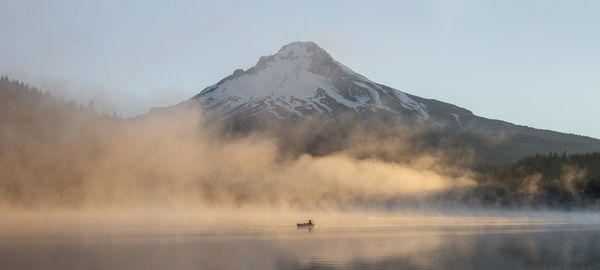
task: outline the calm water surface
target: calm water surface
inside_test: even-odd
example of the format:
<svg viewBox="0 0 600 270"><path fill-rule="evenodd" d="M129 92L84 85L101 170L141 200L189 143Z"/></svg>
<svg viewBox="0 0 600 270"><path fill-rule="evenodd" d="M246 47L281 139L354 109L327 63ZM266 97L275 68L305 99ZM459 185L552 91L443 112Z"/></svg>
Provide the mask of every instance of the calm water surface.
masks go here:
<svg viewBox="0 0 600 270"><path fill-rule="evenodd" d="M349 215L317 214L310 216L319 225L313 230L297 229L294 224L303 220L296 215L279 214L206 216L200 215L191 219L167 215L138 217L111 215L99 217L95 216L10 216L0 220L0 269L600 269L600 220L596 214L546 214L540 215L462 216L368 215Z"/></svg>

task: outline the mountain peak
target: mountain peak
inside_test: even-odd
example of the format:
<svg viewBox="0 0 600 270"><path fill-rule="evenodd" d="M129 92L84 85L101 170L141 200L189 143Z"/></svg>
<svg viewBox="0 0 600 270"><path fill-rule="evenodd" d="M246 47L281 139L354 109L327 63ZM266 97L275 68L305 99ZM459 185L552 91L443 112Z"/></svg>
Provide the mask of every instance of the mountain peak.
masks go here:
<svg viewBox="0 0 600 270"><path fill-rule="evenodd" d="M253 74L266 69L274 65L280 70L287 70L292 69L295 74L302 71L307 71L327 77L333 74L323 74L322 71L327 70L336 69L336 65L341 65L332 58L330 54L320 47L315 43L311 41L307 41L305 42L293 42L284 46L274 55L260 57L260 58L256 65L246 71L249 74Z"/></svg>
<svg viewBox="0 0 600 270"><path fill-rule="evenodd" d="M298 58L310 58L313 60L325 60L330 61L334 59L324 50L315 43L311 41L307 41L305 42L293 42L288 44L284 46L275 55L283 59L288 59L292 60Z"/></svg>
<svg viewBox="0 0 600 270"><path fill-rule="evenodd" d="M295 41L297 42L292 42L283 46L278 52L277 54L283 53L286 54L290 51L293 50L305 50L317 48L317 49L324 50L318 46L315 42L309 41Z"/></svg>
<svg viewBox="0 0 600 270"><path fill-rule="evenodd" d="M383 111L384 113L397 115L414 113L426 120L429 116L425 105L414 101L401 91L382 86L351 70L333 59L330 54L313 42L293 42L284 46L274 55L260 57L256 65L244 71L239 69L213 86L208 87L190 100L228 117L241 114L254 115L266 114L279 119L298 118L311 118L316 115L325 115L334 119L347 112L362 115Z"/></svg>

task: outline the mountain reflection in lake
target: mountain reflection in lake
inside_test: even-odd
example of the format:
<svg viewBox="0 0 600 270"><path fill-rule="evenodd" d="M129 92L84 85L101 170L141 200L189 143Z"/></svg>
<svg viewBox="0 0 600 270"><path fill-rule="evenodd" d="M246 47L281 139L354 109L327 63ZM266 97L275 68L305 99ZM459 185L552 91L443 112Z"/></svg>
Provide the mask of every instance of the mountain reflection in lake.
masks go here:
<svg viewBox="0 0 600 270"><path fill-rule="evenodd" d="M252 215L232 217L222 216L183 218L171 216L126 218L113 216L95 217L91 216L55 217L13 216L0 220L0 264L2 269L564 269L600 269L600 220L593 214L550 214L533 217L514 215L508 217L468 216L344 215L312 214L317 227L311 231L296 228L295 224L304 220L294 215Z"/></svg>

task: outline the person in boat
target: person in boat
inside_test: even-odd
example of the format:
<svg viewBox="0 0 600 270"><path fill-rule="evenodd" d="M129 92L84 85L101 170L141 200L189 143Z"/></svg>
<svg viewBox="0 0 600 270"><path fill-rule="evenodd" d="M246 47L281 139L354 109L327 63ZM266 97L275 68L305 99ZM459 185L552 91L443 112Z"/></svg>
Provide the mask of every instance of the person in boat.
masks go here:
<svg viewBox="0 0 600 270"><path fill-rule="evenodd" d="M309 219L308 223L298 223L297 225L298 227L305 226L310 226L310 227L314 226L314 224L311 219L310 221Z"/></svg>

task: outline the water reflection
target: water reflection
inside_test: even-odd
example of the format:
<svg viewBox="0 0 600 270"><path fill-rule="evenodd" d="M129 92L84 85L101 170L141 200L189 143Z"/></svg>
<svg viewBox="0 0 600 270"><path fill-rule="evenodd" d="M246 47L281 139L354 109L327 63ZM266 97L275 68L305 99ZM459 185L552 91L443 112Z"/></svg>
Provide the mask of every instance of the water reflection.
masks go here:
<svg viewBox="0 0 600 270"><path fill-rule="evenodd" d="M95 228L72 221L54 224L59 228L51 233L29 230L36 226L30 222L28 230L11 229L5 222L0 237L0 264L3 269L563 269L567 268L600 269L600 229L596 220L583 222L564 219L441 217L413 218L405 217L395 218L385 217L377 222L363 218L365 222L355 226L346 225L349 218L321 217L318 229L299 229L285 218L262 226L224 227L217 228L196 222L167 222L159 226L122 223L115 228Z"/></svg>
<svg viewBox="0 0 600 270"><path fill-rule="evenodd" d="M312 233L315 228L313 227L297 227L297 229L303 231L307 231L308 233Z"/></svg>

